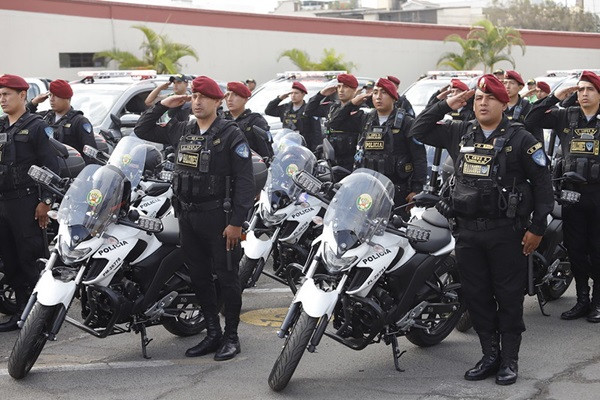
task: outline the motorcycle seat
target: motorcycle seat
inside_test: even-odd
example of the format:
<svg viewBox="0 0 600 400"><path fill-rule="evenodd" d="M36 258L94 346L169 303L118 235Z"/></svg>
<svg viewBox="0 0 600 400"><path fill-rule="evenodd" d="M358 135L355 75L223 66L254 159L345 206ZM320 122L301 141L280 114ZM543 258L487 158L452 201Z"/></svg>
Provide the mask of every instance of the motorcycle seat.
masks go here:
<svg viewBox="0 0 600 400"><path fill-rule="evenodd" d="M167 182L152 182L152 183L145 191L148 196L150 196L154 197L159 196L167 192L171 185L171 183Z"/></svg>
<svg viewBox="0 0 600 400"><path fill-rule="evenodd" d="M411 245L417 252L424 253L435 253L450 243L452 239L451 232L448 227L440 227L432 224L424 219L411 221L411 225L414 225L430 232L429 240L424 242L411 241Z"/></svg>
<svg viewBox="0 0 600 400"><path fill-rule="evenodd" d="M162 218L163 230L156 234L156 238L161 242L165 244L172 244L177 245L180 243L179 236L179 226L177 218L171 213Z"/></svg>
<svg viewBox="0 0 600 400"><path fill-rule="evenodd" d="M450 229L448 221L445 217L434 208L433 207L425 210L422 215L422 219L434 226L447 229Z"/></svg>
<svg viewBox="0 0 600 400"><path fill-rule="evenodd" d="M562 205L555 201L554 203L554 207L551 213L551 216L556 219L562 219Z"/></svg>

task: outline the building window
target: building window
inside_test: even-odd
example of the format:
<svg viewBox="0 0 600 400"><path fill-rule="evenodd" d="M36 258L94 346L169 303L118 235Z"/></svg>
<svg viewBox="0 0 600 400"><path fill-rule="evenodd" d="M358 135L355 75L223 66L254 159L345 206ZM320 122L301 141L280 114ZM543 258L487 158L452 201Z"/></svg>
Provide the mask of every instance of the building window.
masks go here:
<svg viewBox="0 0 600 400"><path fill-rule="evenodd" d="M106 66L106 62L104 58L99 58L94 60L94 53L59 53L59 64L61 68L71 68L94 67L102 67Z"/></svg>

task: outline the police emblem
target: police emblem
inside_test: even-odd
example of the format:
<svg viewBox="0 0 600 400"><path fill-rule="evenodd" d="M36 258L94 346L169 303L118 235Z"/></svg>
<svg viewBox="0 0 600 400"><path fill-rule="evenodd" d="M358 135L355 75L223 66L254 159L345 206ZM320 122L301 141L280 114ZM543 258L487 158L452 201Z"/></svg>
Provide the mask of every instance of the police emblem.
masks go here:
<svg viewBox="0 0 600 400"><path fill-rule="evenodd" d="M369 210L371 207L373 202L372 198L369 194L365 193L360 195L357 199L356 203L358 210L365 212Z"/></svg>
<svg viewBox="0 0 600 400"><path fill-rule="evenodd" d="M122 156L122 163L123 165L127 165L131 163L132 159L132 158L130 154L126 154Z"/></svg>
<svg viewBox="0 0 600 400"><path fill-rule="evenodd" d="M532 158L535 163L543 167L546 167L547 163L547 158L543 150L542 149L538 149L537 151L533 153Z"/></svg>
<svg viewBox="0 0 600 400"><path fill-rule="evenodd" d="M250 152L248 146L247 147L246 143L242 143L238 145L235 150L236 154L242 158L248 158L250 154Z"/></svg>
<svg viewBox="0 0 600 400"><path fill-rule="evenodd" d="M103 200L103 194L97 189L92 189L88 194L86 199L89 206L95 207L99 205Z"/></svg>
<svg viewBox="0 0 600 400"><path fill-rule="evenodd" d="M286 169L286 174L291 177L293 174L299 170L298 166L295 164L289 164Z"/></svg>
<svg viewBox="0 0 600 400"><path fill-rule="evenodd" d="M46 134L49 138L52 137L53 137L54 131L53 127L47 126L44 130Z"/></svg>
<svg viewBox="0 0 600 400"><path fill-rule="evenodd" d="M82 125L82 126L84 130L88 133L91 133L92 131L92 127L90 123L88 122L87 122Z"/></svg>

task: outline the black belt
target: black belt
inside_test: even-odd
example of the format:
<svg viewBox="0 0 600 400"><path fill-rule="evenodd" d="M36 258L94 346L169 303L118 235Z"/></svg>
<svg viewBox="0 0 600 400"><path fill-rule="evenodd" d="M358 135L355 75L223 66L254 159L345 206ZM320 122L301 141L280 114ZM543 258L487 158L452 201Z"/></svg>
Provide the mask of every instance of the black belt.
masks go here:
<svg viewBox="0 0 600 400"><path fill-rule="evenodd" d="M199 203L188 203L178 200L182 211L208 211L223 207L223 199L218 199Z"/></svg>
<svg viewBox="0 0 600 400"><path fill-rule="evenodd" d="M5 192L0 192L0 200L11 200L24 197L35 193L37 194L37 188L35 187L28 187Z"/></svg>
<svg viewBox="0 0 600 400"><path fill-rule="evenodd" d="M487 219L488 218L467 219L460 217L456 217L456 223L457 227L462 228L473 231L484 231L506 226L513 225L517 222L515 219L509 218Z"/></svg>

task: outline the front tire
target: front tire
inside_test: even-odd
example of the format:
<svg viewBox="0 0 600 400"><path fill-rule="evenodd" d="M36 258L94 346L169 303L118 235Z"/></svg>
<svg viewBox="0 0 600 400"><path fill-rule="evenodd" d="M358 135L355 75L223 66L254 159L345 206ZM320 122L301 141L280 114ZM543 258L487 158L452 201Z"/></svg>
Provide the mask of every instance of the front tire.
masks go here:
<svg viewBox="0 0 600 400"><path fill-rule="evenodd" d="M550 301L558 299L565 293L573 279L573 275L571 271L570 264L568 261L561 261L552 276L553 276L552 280L540 286L540 289L546 301Z"/></svg>
<svg viewBox="0 0 600 400"><path fill-rule="evenodd" d="M268 379L268 383L272 390L277 391L283 390L289 382L302 357L316 326L318 319L310 316L302 310L300 315L294 324L280 354L275 363Z"/></svg>
<svg viewBox="0 0 600 400"><path fill-rule="evenodd" d="M262 258L258 259L252 259L244 255L241 260L239 268L239 278L242 292L246 289L254 286L255 282L250 283L250 281L258 267L262 269L264 266L264 262Z"/></svg>
<svg viewBox="0 0 600 400"><path fill-rule="evenodd" d="M61 305L49 306L45 306L36 302L23 327L19 334L9 358L8 363L8 372L13 378L18 380L24 378L28 373L36 361L46 343L55 317Z"/></svg>

